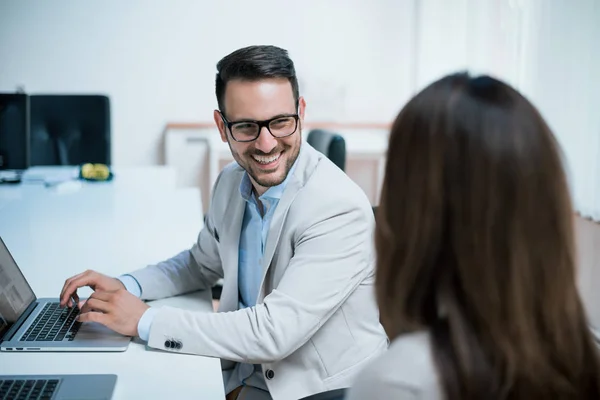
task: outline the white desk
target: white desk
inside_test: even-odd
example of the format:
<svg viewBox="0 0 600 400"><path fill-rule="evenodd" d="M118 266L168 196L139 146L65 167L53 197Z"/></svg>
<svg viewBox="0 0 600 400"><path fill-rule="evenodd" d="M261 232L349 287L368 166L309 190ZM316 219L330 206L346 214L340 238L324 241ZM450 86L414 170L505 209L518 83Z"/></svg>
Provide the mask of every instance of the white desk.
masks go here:
<svg viewBox="0 0 600 400"><path fill-rule="evenodd" d="M109 183L113 191L126 192L133 192L137 193L142 192L162 190L174 190L176 187L177 177L175 167L167 166L147 166L145 167L120 167L112 168L114 175L114 179ZM44 186L44 181L34 183L26 182L19 184L0 184L0 209L10 202L20 200L38 193L56 194L61 191L65 192L69 189L59 186L52 188L41 193L39 189ZM49 180L54 180L58 178L66 179L69 176L76 176L78 172L77 167L67 166L52 166L50 167L35 167L31 168L24 173L23 178L35 176L40 177L45 177Z"/></svg>
<svg viewBox="0 0 600 400"><path fill-rule="evenodd" d="M150 184L143 189L107 183L85 185L73 192L61 192L38 185L21 185L0 190L0 233L38 297L57 297L65 279L86 269L95 269L114 276L162 260L192 245L203 223L199 190L195 189L152 189ZM148 349L142 342L131 342L127 352L116 353L0 353L0 374L89 373L113 373L119 375L113 399L145 398L150 399L224 399L224 393L219 359L169 353ZM166 303L196 310L211 311L210 293L198 293L193 295L159 301L154 306ZM89 295L90 289L81 291L82 296Z"/></svg>

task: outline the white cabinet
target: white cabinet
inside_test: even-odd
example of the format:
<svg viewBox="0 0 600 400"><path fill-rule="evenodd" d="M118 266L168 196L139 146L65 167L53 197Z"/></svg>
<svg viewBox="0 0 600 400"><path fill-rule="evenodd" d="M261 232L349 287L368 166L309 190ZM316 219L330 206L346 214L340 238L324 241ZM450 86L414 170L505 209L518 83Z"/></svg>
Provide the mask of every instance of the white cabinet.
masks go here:
<svg viewBox="0 0 600 400"><path fill-rule="evenodd" d="M219 170L219 154L222 150L223 145L220 141L216 130L201 128L174 128L165 130L164 163L175 168L177 172L177 187L199 187L202 195L202 202L205 213L210 200L210 190ZM225 151L229 151L225 144Z"/></svg>

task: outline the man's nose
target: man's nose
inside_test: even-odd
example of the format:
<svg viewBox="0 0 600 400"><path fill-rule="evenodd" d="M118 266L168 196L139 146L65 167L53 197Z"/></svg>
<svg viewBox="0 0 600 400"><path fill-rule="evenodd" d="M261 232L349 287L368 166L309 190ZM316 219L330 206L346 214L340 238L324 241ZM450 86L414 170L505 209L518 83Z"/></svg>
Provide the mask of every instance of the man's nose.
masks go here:
<svg viewBox="0 0 600 400"><path fill-rule="evenodd" d="M270 153L277 145L277 138L273 137L266 127L262 127L259 133L259 135L255 142L255 147L259 150L264 153Z"/></svg>

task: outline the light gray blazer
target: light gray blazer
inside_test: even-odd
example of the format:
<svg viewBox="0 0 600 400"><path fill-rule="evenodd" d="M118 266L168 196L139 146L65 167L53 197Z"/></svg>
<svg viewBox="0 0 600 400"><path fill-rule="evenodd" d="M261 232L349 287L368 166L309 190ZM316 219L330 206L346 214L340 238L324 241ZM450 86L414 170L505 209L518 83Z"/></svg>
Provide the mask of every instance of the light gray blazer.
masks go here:
<svg viewBox="0 0 600 400"><path fill-rule="evenodd" d="M214 188L205 226L193 247L168 260L132 273L142 287L142 299L158 299L213 286L220 277L225 279L218 313L191 312L169 307L162 307L153 320L148 343L150 347L166 350L221 358L224 370L231 370L237 362L262 364L270 394L275 400L296 399L318 392L350 386L358 370L387 349L388 341L380 322L373 291L374 275L373 233L374 219L370 203L361 189L328 159L304 142L301 147L297 165L277 207L270 226L263 261L263 277L256 307L238 310L238 252L244 206L239 189L244 170L236 164L226 167L219 176ZM174 348L165 348L168 341L182 344ZM229 376L224 373L225 385Z"/></svg>
<svg viewBox="0 0 600 400"><path fill-rule="evenodd" d="M444 395L440 386L431 348L429 333L421 332L398 336L391 344L388 351L374 360L364 369L358 375L354 384L348 393L347 400L386 400L390 399L399 400L442 400Z"/></svg>

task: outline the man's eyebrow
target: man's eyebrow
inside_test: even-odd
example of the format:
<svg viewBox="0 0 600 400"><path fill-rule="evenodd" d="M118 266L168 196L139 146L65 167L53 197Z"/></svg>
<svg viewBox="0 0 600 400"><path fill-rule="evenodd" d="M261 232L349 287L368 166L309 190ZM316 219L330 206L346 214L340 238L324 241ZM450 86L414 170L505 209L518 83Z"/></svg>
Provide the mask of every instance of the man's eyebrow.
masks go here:
<svg viewBox="0 0 600 400"><path fill-rule="evenodd" d="M229 121L232 123L243 122L265 121L266 121L282 117L292 116L297 114L292 112L293 113L281 113L264 120L259 120L248 118L243 118Z"/></svg>

